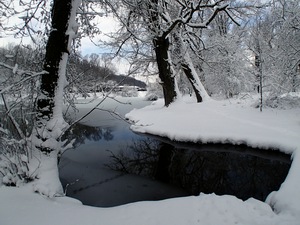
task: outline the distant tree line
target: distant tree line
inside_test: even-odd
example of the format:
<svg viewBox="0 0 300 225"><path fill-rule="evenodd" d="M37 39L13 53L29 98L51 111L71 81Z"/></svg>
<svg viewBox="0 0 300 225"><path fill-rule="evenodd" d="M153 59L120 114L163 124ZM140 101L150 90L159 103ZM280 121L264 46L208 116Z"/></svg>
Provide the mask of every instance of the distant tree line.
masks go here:
<svg viewBox="0 0 300 225"><path fill-rule="evenodd" d="M67 75L69 82L65 89L74 92L74 87L79 93L83 93L93 91L106 91L108 84L110 87L117 86L136 86L143 89L147 86L145 82L136 79L130 76L122 75L117 75L112 64L107 62L101 67L101 59L95 54L87 55L83 57L78 53L70 54L67 70ZM0 47L0 61L3 62L12 67L16 66L20 69L30 71L38 71L45 57L44 52L39 49L34 48L30 45L18 45L10 44L5 47ZM17 79L16 76L11 76L12 71L7 68L0 68L2 72L0 75L1 86L5 85L11 78Z"/></svg>

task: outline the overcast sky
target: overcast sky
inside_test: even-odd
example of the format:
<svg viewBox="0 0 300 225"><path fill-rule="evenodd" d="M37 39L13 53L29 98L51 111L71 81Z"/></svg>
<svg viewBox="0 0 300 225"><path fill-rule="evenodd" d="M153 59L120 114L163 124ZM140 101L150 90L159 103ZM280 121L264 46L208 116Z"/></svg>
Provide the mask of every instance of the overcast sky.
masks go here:
<svg viewBox="0 0 300 225"><path fill-rule="evenodd" d="M102 34L95 37L92 41L88 38L82 38L81 42L81 46L79 50L83 56L94 53L101 55L102 54L107 54L111 53L110 48L101 47L95 46L94 42L97 44L99 40L108 40L108 36L104 35L110 33L116 30L117 24L116 20L111 17L104 17L106 16L95 19L94 21L97 25ZM17 44L21 43L26 44L33 44L32 40L28 37L24 38L18 38L14 37L13 33L9 33L5 34L2 32L0 36L0 46L5 46L10 43ZM112 63L114 63L118 74L126 74L128 69L128 65L125 60L120 59L116 60ZM18 17L8 19L5 24L15 25L24 22Z"/></svg>

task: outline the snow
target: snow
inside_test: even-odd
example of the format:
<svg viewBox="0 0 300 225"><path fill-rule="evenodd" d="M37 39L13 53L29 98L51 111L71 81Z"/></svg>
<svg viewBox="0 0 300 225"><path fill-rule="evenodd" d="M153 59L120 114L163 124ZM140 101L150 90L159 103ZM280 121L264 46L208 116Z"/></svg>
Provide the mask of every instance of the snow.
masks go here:
<svg viewBox="0 0 300 225"><path fill-rule="evenodd" d="M261 112L257 109L251 106L255 100L243 99L235 99L219 101L214 101L212 99L200 104L194 104L189 101L178 101L167 108L163 106L163 101L158 101L142 109L132 111L126 115L128 119L136 123L130 127L136 132L153 134L166 137L172 140L208 143L220 143L243 144L264 149L278 149L286 153L292 154L293 162L288 175L285 181L278 192L272 193L266 201L279 213L288 213L292 215L300 215L300 207L298 202L300 198L300 174L297 172L300 168L300 109L296 108L287 110L282 110L269 108L265 109Z"/></svg>
<svg viewBox="0 0 300 225"><path fill-rule="evenodd" d="M216 101L211 99L201 104L191 103L196 99L183 98L168 107L164 107L162 99L142 109L132 110L126 117L135 123L131 128L137 132L155 134L179 141L208 142L217 142L237 144L244 144L269 150L276 148L283 152L291 154L293 161L288 176L278 191L271 192L265 203L252 198L245 201L229 195L218 196L214 194L202 194L196 196L176 198L160 201L139 202L110 208L100 208L81 205L79 201L66 197L55 197L49 198L33 193L31 183L18 188L0 186L0 224L7 225L63 224L82 225L102 224L117 225L169 225L207 224L218 225L234 224L249 225L300 225L300 215L300 151L300 108L278 109L266 108L262 112L251 106L255 100L250 97Z"/></svg>
<svg viewBox="0 0 300 225"><path fill-rule="evenodd" d="M212 225L237 224L250 225L265 225L269 224L276 225L287 225L296 224L296 222L286 216L276 215L267 204L251 198L244 202L233 196L218 196L214 194L205 195L205 194L195 197L176 198L162 201L142 202L110 208L100 208L85 206L81 205L78 201L67 197L47 199L45 197L32 193L29 187L18 188L0 187L0 224L7 225L69 225L73 225L80 224L91 225L95 224L100 225L122 225L126 224L131 225L165 225L169 224L176 225L199 224Z"/></svg>
<svg viewBox="0 0 300 225"><path fill-rule="evenodd" d="M18 69L18 64L15 64L14 68L13 69L13 74L17 74L16 73Z"/></svg>
<svg viewBox="0 0 300 225"><path fill-rule="evenodd" d="M136 123L131 128L136 132L153 134L179 141L190 141L195 142L200 141L203 143L219 143L246 144L251 147L268 148L278 148L287 153L293 153L299 144L299 118L297 118L294 111L284 111L268 109L261 113L256 108L244 108L244 105L234 104L229 102L209 100L200 104L191 104L183 102L179 102L172 104L169 108L163 107L163 101L156 102L152 105L140 110L134 110L126 117Z"/></svg>

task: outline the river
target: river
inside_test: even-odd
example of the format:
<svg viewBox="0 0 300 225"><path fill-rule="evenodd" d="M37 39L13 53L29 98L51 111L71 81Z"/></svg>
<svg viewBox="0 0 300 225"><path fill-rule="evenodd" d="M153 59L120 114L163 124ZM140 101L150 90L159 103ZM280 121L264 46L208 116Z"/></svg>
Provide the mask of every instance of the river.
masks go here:
<svg viewBox="0 0 300 225"><path fill-rule="evenodd" d="M149 201L193 195L197 195L201 192L221 194L231 194L243 199L254 197L263 201L271 191L278 189L288 173L290 165L290 156L282 154L276 151L265 151L242 146L207 144L206 145L186 143L178 143L152 136L138 135L129 130L130 124L120 118L134 108L140 108L152 103L139 98L121 98L116 101L112 99L107 99L100 105L101 109L96 110L75 126L72 132L68 134L67 139L75 139L75 148L64 153L59 163L60 177L67 195L80 200L87 205L103 207L110 207L138 201ZM78 116L85 114L91 108L91 104L80 104ZM87 101L82 99L82 103ZM118 113L120 117L114 114Z"/></svg>

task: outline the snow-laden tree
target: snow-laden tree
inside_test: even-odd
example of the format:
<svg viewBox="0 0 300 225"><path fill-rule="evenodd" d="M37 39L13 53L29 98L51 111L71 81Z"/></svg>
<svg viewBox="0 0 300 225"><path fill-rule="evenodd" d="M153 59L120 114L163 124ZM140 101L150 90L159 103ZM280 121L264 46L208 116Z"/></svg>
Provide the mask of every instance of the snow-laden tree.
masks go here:
<svg viewBox="0 0 300 225"><path fill-rule="evenodd" d="M274 70L276 71L276 75L272 78L272 82L273 90L279 94L288 92L292 92L299 91L300 87L300 72L299 68L300 62L300 17L299 13L300 7L300 0L293 0L291 1L278 1L271 13L275 15L276 19L273 23L273 32L275 36L275 40L271 41L272 49L274 53L270 56L276 59L276 63L272 65L274 65Z"/></svg>
<svg viewBox="0 0 300 225"><path fill-rule="evenodd" d="M38 79L46 72L40 71L40 64L43 59L38 50L31 49L31 46L16 46L10 47L10 45L7 49L3 48L1 49L0 58L0 92L1 96L0 101L0 131L0 183L2 178L3 182L8 185L16 185L21 182L25 181L32 180L35 175L31 173L29 163L29 154L31 149L28 145L27 139L30 135L33 128L33 123L34 117L33 112L35 111L34 106L36 99L38 87Z"/></svg>
<svg viewBox="0 0 300 225"><path fill-rule="evenodd" d="M34 190L47 196L62 195L63 191L58 176L57 160L59 155L62 151L63 143L61 143L61 136L68 125L64 120L62 112L63 100L63 91L66 84L66 68L68 57L71 51L71 45L77 31L78 25L75 20L80 1L74 0L55 0L52 4L51 19L47 16L42 16L48 13L50 8L43 8L47 2L42 1L38 2L26 1L20 7L10 8L17 2L11 2L7 7L5 12L10 13L7 17L18 15L22 15L23 25L12 27L7 24L3 29L3 34L9 32L13 32L17 35L30 35L35 42L34 34L40 34L31 23L39 22L39 18L44 18L51 21L51 25L44 21L47 27L49 24L49 36L45 52L46 53L42 72L24 71L19 69L17 63L12 67L5 63L0 65L11 71L12 75L17 75L18 80L13 80L10 85L2 88L1 92L6 114L7 114L14 131L17 135L13 134L12 129L3 129L1 138L7 143L1 146L3 148L1 156L1 172L3 176L3 182L9 184L14 185L27 180L34 180ZM22 129L18 120L12 113L12 107L15 106L14 102L15 96L10 94L18 87L23 90L28 86L27 81L33 81L35 85L38 85L38 94L35 94L34 108L31 108L31 115L33 115L33 121L24 119L27 123L26 126L31 129ZM24 99L27 93L23 91L23 95L19 97L23 102L30 103ZM10 99L3 96L8 95L12 96ZM13 108L20 110L19 106ZM29 110L32 105L28 105ZM45 34L47 29L44 29Z"/></svg>
<svg viewBox="0 0 300 225"><path fill-rule="evenodd" d="M67 83L66 76L66 71L68 56L71 51L71 45L78 29L78 25L76 21L76 13L80 4L80 0L55 0L52 7L51 24L51 28L46 48L46 53L43 68L47 73L41 77L40 94L37 100L36 124L31 135L29 142L32 148L32 161L35 161L37 167L35 172L37 178L35 188L36 191L48 196L61 195L64 193L60 183L58 175L57 161L58 157L62 150L61 137L64 131L68 126L63 117L63 100L64 88ZM33 162L29 164L35 164Z"/></svg>
<svg viewBox="0 0 300 225"><path fill-rule="evenodd" d="M254 78L251 74L251 65L248 53L242 40L243 30L235 29L223 34L216 32L209 34L209 38L206 43L206 48L203 52L203 56L206 63L203 66L205 77L206 86L211 94L215 94L222 95L228 98L245 91L253 91L253 86Z"/></svg>
<svg viewBox="0 0 300 225"><path fill-rule="evenodd" d="M223 0L213 1L186 1L178 0L174 1L158 0L147 0L143 1L131 0L123 0L124 8L121 9L122 13L116 13L122 24L122 32L126 37L121 44L125 45L125 42L129 43L131 49L136 49L135 55L143 57L143 51L148 51L145 55L149 58L149 51L154 54L157 69L161 84L163 88L164 97L166 106L170 105L179 96L176 80L176 74L179 72L174 67L172 52L173 39L179 43L177 50L181 50L182 64L181 69L184 69L192 84L196 84L197 79L188 53L187 48L183 42L181 34L173 36L174 33L181 32L181 27L187 27L201 29L206 28L213 20L218 13L222 11L226 11L230 1ZM198 14L203 11L207 12L200 22ZM194 88L199 93L200 85L195 85ZM198 102L202 99L198 97ZM147 46L147 48L142 47Z"/></svg>
<svg viewBox="0 0 300 225"><path fill-rule="evenodd" d="M191 38L189 34L193 32L192 31L180 29L179 31L173 32L172 37L172 41L171 56L172 62L176 71L182 71L192 88L197 100L197 102L201 102L208 99L209 97L200 79L190 55L191 49Z"/></svg>
<svg viewBox="0 0 300 225"><path fill-rule="evenodd" d="M1 34L6 35L10 34L30 36L35 44L37 41L36 36L48 43L40 55L44 55L43 67L41 63L38 72L23 70L19 68L17 63L8 64L4 61L11 58L11 54L5 54L0 66L7 72L9 80L1 77L1 81L8 81L5 86L1 84L1 103L4 107L5 119L9 120L4 128L1 124L0 131L1 144L0 165L0 177L2 182L9 185L17 185L21 182L33 181L35 191L50 196L64 194L59 180L57 166L58 158L69 145L64 145L73 141L61 142L62 136L74 123L67 124L63 115L63 105L64 89L68 83L66 73L68 60L72 45L77 43L73 38L88 35L92 35L98 32L97 26L90 21L97 15L102 15L103 9L99 7L91 7L98 3L102 5L102 1L96 2L73 0L54 0L51 4L51 17L48 1L29 1L22 1L18 7L14 8L17 3L8 1L0 4L5 8L4 17L17 16L25 22L12 27L8 24L2 27ZM15 104L15 94L19 89L23 91L23 95L20 95L20 103L25 102L28 113L33 118L29 119L24 117L26 130L22 128L19 118L13 114L12 105L15 111L20 110L20 104ZM32 92L26 82L32 82L36 88L36 92ZM27 96L28 91L33 98L31 102L25 101L23 96ZM44 29L35 24L39 22L45 23ZM41 28L43 32L39 32L37 28Z"/></svg>
<svg viewBox="0 0 300 225"><path fill-rule="evenodd" d="M184 33L185 35L189 34L191 38L185 38L186 41L190 50L190 54L195 68L196 68L205 87L210 94L215 94L222 95L226 97L230 97L243 91L247 91L252 90L253 83L252 68L249 52L246 47L247 24L251 15L257 12L257 8L262 8L262 5L251 1L244 2L236 1L232 1L226 11L217 14L214 19L207 28L197 32L194 30ZM231 13L226 13L229 9Z"/></svg>
<svg viewBox="0 0 300 225"><path fill-rule="evenodd" d="M269 92L271 98L278 96L284 93L299 91L300 79L299 65L300 59L300 29L300 18L298 12L300 8L300 0L284 1L280 1L274 0L268 9L263 11L258 15L252 28L251 29L251 36L249 48L253 52L256 59L256 65L258 69L258 77L262 74L263 81L261 86L264 90Z"/></svg>

